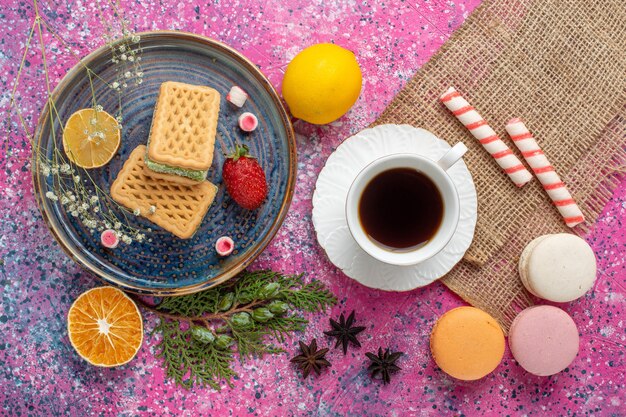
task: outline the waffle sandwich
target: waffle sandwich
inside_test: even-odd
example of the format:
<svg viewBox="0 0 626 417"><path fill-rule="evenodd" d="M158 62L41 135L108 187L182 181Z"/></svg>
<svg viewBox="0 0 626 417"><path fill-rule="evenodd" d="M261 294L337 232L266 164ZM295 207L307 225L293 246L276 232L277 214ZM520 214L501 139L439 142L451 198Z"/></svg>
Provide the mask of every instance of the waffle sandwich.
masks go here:
<svg viewBox="0 0 626 417"><path fill-rule="evenodd" d="M187 239L193 236L203 219L214 199L218 189L215 185L206 180L191 186L184 185L151 176L145 168L146 146L140 145L131 153L110 189L111 197L120 204L131 210L135 211L152 222L182 239Z"/></svg>
<svg viewBox="0 0 626 417"><path fill-rule="evenodd" d="M165 180L176 182L185 185L197 184L205 180L213 158L220 102L220 94L213 88L169 81L161 85L153 116L144 167L157 174L149 174Z"/></svg>

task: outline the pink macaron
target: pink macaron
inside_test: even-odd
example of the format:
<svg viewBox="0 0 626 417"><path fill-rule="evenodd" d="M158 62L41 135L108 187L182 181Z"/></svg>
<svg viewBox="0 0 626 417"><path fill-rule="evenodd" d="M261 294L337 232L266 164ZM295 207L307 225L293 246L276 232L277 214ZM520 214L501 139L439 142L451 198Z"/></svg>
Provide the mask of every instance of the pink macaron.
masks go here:
<svg viewBox="0 0 626 417"><path fill-rule="evenodd" d="M527 371L537 376L549 376L560 372L569 366L578 354L579 348L579 335L578 330L572 318L563 310L553 306L542 305L527 308L517 315L510 328L509 335L509 343L512 354L517 362Z"/></svg>

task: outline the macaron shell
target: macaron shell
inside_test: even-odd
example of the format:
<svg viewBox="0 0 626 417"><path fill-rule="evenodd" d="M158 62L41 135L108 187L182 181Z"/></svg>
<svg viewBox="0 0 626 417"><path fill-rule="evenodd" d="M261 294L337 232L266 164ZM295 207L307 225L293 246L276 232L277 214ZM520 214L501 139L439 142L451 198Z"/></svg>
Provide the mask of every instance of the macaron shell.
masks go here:
<svg viewBox="0 0 626 417"><path fill-rule="evenodd" d="M446 373L457 379L470 381L479 379L487 375L497 368L501 361L505 350L505 341L503 331L495 319L485 312L473 307L460 307L449 311L439 318L432 331L430 342L431 351L436 364Z"/></svg>
<svg viewBox="0 0 626 417"><path fill-rule="evenodd" d="M522 252L520 256L518 267L520 278L525 288L533 295L538 296L534 291L530 284L528 280L528 261L533 251L540 242L552 235L544 235L536 238L529 242Z"/></svg>
<svg viewBox="0 0 626 417"><path fill-rule="evenodd" d="M510 327L509 338L509 343L512 354L516 361L527 371L535 375L542 376L554 375L568 367L576 357L579 349L579 337L578 330L573 320L565 311L553 306L542 305L527 308L517 316Z"/></svg>
<svg viewBox="0 0 626 417"><path fill-rule="evenodd" d="M572 234L556 234L548 236L536 244L526 263L525 276L529 290L537 296L555 302L565 302L572 301L584 295L594 284L596 277L596 260L592 249L583 239Z"/></svg>

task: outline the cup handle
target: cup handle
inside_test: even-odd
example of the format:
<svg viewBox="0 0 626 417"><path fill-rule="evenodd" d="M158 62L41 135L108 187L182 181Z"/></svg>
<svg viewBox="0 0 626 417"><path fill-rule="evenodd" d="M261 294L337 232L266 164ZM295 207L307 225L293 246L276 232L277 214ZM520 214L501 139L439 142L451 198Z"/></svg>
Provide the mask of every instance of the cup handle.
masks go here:
<svg viewBox="0 0 626 417"><path fill-rule="evenodd" d="M452 147L452 148L447 151L445 155L438 160L437 163L443 170L447 170L454 165L457 161L461 159L468 149L462 142L459 142Z"/></svg>

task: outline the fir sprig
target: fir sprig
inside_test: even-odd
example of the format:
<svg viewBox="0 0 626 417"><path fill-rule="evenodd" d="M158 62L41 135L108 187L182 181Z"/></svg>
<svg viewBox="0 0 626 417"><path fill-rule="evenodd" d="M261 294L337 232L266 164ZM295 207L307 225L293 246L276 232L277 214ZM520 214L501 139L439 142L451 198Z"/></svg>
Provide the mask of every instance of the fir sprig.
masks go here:
<svg viewBox="0 0 626 417"><path fill-rule="evenodd" d="M180 385L189 388L195 385L206 386L219 390L223 380L230 386L236 374L232 368L235 352L242 362L251 357L261 357L266 354L276 354L284 351L272 342L283 342L288 335L305 329L308 321L302 317L295 315L295 310L314 312L322 311L336 303L336 297L320 282L316 281L304 284L302 275L285 275L267 270L242 273L230 283L195 294L166 298L156 307L145 306L159 316L159 323L152 332L160 335L156 356L162 358L167 376Z"/></svg>
<svg viewBox="0 0 626 417"><path fill-rule="evenodd" d="M233 351L229 349L218 349L214 344L205 344L198 342L193 338L191 328L182 330L179 322L166 319L162 319L152 332L161 334L162 339L158 346L158 351L155 356L163 359L167 376L183 387L190 388L196 384L203 386L209 386L217 390L220 389L219 381L225 380L228 385L232 387L232 378L236 375L230 366L233 359Z"/></svg>

